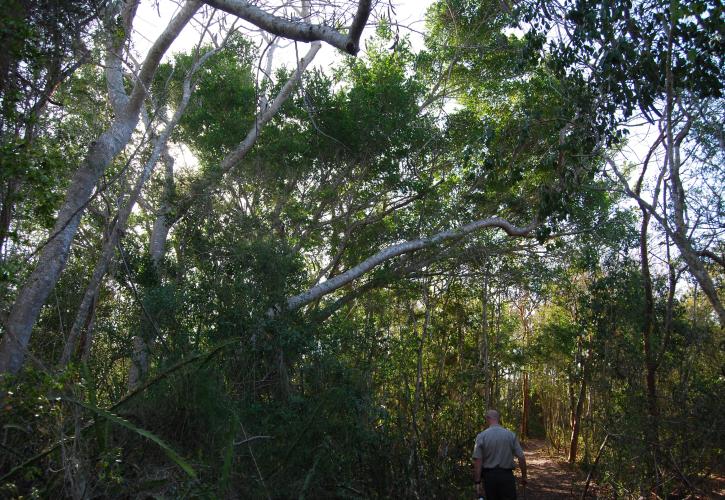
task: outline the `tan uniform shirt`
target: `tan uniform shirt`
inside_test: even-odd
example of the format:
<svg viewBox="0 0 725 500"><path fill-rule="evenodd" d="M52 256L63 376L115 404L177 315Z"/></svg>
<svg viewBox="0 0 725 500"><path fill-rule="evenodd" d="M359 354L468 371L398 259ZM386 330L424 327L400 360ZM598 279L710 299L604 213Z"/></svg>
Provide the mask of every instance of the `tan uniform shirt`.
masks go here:
<svg viewBox="0 0 725 500"><path fill-rule="evenodd" d="M476 438L473 454L474 459L482 459L482 465L484 469L502 468L507 469L515 469L513 457L517 457L522 458L524 454L520 444L514 433L498 425L493 425L484 431L478 434Z"/></svg>

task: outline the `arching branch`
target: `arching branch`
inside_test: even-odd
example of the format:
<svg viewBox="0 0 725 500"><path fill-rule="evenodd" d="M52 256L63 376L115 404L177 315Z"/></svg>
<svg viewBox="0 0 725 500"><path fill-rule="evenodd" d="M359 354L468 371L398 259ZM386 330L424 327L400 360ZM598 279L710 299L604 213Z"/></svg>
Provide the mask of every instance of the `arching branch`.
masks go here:
<svg viewBox="0 0 725 500"><path fill-rule="evenodd" d="M352 55L356 55L359 50L359 40L372 8L372 0L359 0L358 8L349 30L348 34L343 34L332 27L291 20L271 14L244 0L205 0L206 4L237 16L272 34L289 39L304 42L322 41Z"/></svg>
<svg viewBox="0 0 725 500"><path fill-rule="evenodd" d="M503 229L510 236L528 236L538 225L537 220L524 227L518 227L506 220L498 217L492 217L469 223L456 229L444 231L427 238L422 238L393 245L382 250L357 265L338 275L302 293L289 298L286 304L287 309L294 310L312 302L325 295L329 294L365 274L384 262L398 256L433 246L448 240L461 238L473 232L489 227L495 227Z"/></svg>

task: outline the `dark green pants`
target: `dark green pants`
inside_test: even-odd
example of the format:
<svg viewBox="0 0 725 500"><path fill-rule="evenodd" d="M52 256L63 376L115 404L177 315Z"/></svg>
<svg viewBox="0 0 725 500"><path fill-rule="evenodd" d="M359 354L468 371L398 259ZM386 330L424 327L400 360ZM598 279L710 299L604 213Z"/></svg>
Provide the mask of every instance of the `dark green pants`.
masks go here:
<svg viewBox="0 0 725 500"><path fill-rule="evenodd" d="M483 472L484 485L486 500L516 500L516 484L512 470L508 469L494 468L496 469L484 469Z"/></svg>

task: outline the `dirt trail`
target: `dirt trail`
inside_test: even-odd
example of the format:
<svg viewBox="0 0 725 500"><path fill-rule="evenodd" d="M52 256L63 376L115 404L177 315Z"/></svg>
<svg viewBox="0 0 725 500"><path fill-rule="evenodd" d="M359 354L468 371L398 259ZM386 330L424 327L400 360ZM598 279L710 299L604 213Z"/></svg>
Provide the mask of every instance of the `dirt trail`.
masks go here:
<svg viewBox="0 0 725 500"><path fill-rule="evenodd" d="M528 440L523 446L525 451L528 470L528 483L524 497L523 491L519 486L519 498L529 500L553 500L579 498L581 494L583 478L577 476L577 471L566 463L562 457L551 457L543 441L535 440ZM590 490L587 498L595 498Z"/></svg>
<svg viewBox="0 0 725 500"><path fill-rule="evenodd" d="M586 477L582 472L568 464L564 456L554 456L550 454L544 441L531 439L521 445L526 453L528 484L525 490L520 485L520 471L517 466L514 474L517 479L518 495L519 500L565 500L580 499ZM461 475L463 479L460 490L445 498L468 499L473 498L470 480L472 470L468 464L462 464ZM594 485L590 485L586 500L592 500L597 498Z"/></svg>

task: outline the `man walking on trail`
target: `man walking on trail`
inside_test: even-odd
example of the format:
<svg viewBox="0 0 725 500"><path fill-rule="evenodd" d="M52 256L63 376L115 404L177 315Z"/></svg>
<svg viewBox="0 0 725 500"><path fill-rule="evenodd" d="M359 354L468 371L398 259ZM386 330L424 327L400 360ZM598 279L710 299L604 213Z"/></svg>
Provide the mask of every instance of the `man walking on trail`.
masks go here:
<svg viewBox="0 0 725 500"><path fill-rule="evenodd" d="M521 484L525 487L527 474L526 463L523 451L519 442L514 433L500 425L500 413L495 410L486 411L486 417L489 427L477 435L473 452L474 468L473 480L476 486L476 493L480 497L482 493L481 481L483 480L486 500L516 500L516 485L513 473L515 466L513 456L517 456L522 475Z"/></svg>

